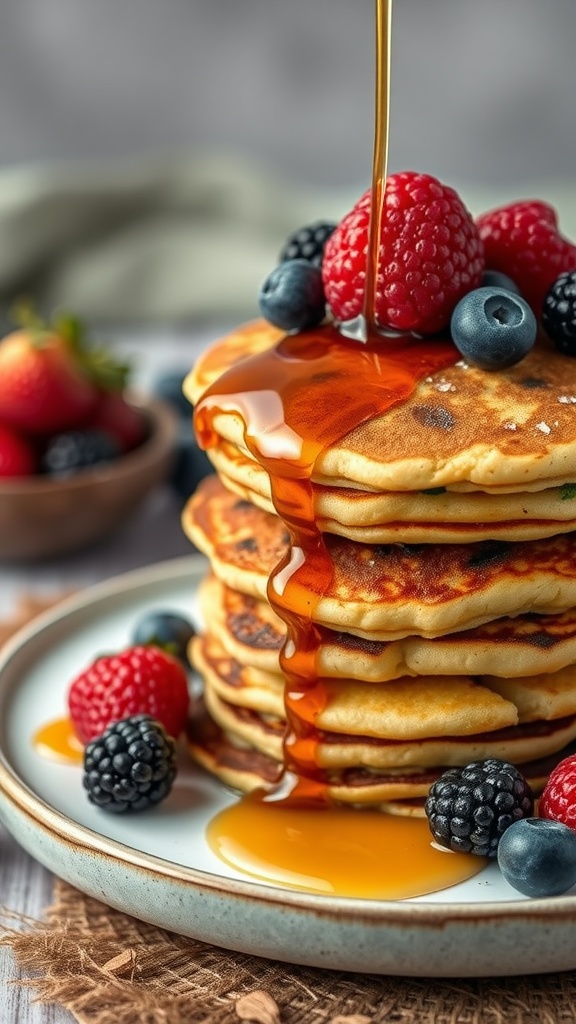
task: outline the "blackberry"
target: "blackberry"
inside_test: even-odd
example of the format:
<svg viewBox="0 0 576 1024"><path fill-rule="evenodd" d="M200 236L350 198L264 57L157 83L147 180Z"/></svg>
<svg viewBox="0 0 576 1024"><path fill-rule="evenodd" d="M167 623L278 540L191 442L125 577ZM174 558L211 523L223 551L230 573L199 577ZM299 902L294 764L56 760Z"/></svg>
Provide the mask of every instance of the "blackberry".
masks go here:
<svg viewBox="0 0 576 1024"><path fill-rule="evenodd" d="M279 262L295 259L304 259L316 266L321 267L326 242L334 231L337 225L330 222L319 221L309 225L302 227L288 236L279 255Z"/></svg>
<svg viewBox="0 0 576 1024"><path fill-rule="evenodd" d="M95 430L78 430L65 432L52 437L48 443L41 460L41 469L49 475L63 478L71 475L79 470L113 460L120 455L120 444L107 432Z"/></svg>
<svg viewBox="0 0 576 1024"><path fill-rule="evenodd" d="M85 746L83 783L90 801L105 810L116 813L144 810L161 802L170 792L176 773L175 741L167 734L162 724L149 715L135 715L113 723L100 735Z"/></svg>
<svg viewBox="0 0 576 1024"><path fill-rule="evenodd" d="M561 352L570 356L576 356L576 269L559 275L546 293L543 304L542 319L542 324L547 334Z"/></svg>
<svg viewBox="0 0 576 1024"><path fill-rule="evenodd" d="M464 767L448 770L431 786L425 807L431 831L437 843L456 852L472 853L481 856L496 857L500 837L513 822L533 815L534 799L530 786L519 770L509 763L498 759L475 761Z"/></svg>

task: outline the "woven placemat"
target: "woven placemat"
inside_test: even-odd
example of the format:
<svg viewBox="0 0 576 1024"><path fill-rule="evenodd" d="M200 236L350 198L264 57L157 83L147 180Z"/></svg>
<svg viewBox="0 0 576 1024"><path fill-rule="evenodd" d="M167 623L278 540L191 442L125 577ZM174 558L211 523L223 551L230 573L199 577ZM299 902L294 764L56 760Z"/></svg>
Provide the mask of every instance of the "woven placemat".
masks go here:
<svg viewBox="0 0 576 1024"><path fill-rule="evenodd" d="M53 902L41 921L31 921L5 911L0 942L11 947L17 962L29 977L17 982L31 987L36 998L68 1009L80 1024L236 1024L239 1020L260 1024L502 1024L563 1024L576 1021L576 972L526 977L454 980L386 977L344 973L293 966L233 952L170 933L106 906L56 879ZM0 622L0 637L5 637L49 602L30 599L23 602L8 625Z"/></svg>

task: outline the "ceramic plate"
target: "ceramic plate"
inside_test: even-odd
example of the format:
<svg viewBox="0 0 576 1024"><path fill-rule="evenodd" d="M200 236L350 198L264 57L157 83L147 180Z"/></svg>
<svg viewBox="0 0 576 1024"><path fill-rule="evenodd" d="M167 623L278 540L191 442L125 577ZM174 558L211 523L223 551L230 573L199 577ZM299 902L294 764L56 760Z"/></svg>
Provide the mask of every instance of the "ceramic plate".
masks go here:
<svg viewBox="0 0 576 1024"><path fill-rule="evenodd" d="M0 666L0 818L27 851L56 874L88 894L130 914L167 929L225 947L293 963L341 970L419 976L478 976L555 971L576 968L576 895L544 900L525 900L504 882L494 864L469 881L435 895L399 902L337 898L284 889L252 880L228 868L212 854L204 839L207 822L234 798L220 784L189 764L184 766L169 798L152 812L116 818L92 806L84 796L80 767L49 761L35 752L31 739L38 727L65 713L65 695L71 678L98 653L126 646L136 619L146 610L160 607L183 612L196 620L195 590L207 564L198 555L129 573L93 587L36 620L5 647Z"/></svg>

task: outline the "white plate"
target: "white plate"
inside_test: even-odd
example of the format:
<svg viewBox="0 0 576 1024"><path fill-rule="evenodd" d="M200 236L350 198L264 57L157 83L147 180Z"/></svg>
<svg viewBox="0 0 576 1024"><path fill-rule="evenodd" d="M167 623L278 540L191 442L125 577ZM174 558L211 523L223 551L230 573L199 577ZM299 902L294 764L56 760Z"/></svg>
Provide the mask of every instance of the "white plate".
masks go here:
<svg viewBox="0 0 576 1024"><path fill-rule="evenodd" d="M129 573L93 587L36 620L6 646L0 664L0 817L22 846L56 874L92 896L130 914L170 930L239 951L296 963L341 970L420 976L478 976L557 971L576 968L576 895L544 900L525 900L505 883L494 864L471 880L438 894L402 902L362 900L313 895L255 882L227 867L212 854L204 839L207 822L234 798L214 780L190 765L180 772L171 796L158 808L140 815L115 817L90 805L82 788L80 767L48 761L35 752L31 739L38 727L65 713L65 695L71 679L99 652L125 647L137 618L146 610L163 606L196 618L195 589L207 565L200 556L191 556Z"/></svg>

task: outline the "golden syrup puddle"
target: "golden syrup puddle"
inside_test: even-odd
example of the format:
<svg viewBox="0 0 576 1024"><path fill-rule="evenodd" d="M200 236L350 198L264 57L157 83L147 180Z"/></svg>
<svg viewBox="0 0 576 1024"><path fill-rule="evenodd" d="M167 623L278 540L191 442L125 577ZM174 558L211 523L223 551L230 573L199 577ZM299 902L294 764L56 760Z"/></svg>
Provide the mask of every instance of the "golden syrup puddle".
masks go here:
<svg viewBox="0 0 576 1024"><path fill-rule="evenodd" d="M390 815L374 810L337 807L297 807L282 802L268 803L253 795L245 797L219 814L209 823L207 834L209 844L218 857L228 865L261 881L307 892L353 898L378 899L404 899L438 891L473 877L483 869L487 861L483 858L441 850L432 845L427 819Z"/></svg>
<svg viewBox="0 0 576 1024"><path fill-rule="evenodd" d="M49 722L40 727L34 735L32 742L33 747L40 756L66 763L82 764L84 749L74 730L72 723L69 718L64 717Z"/></svg>

